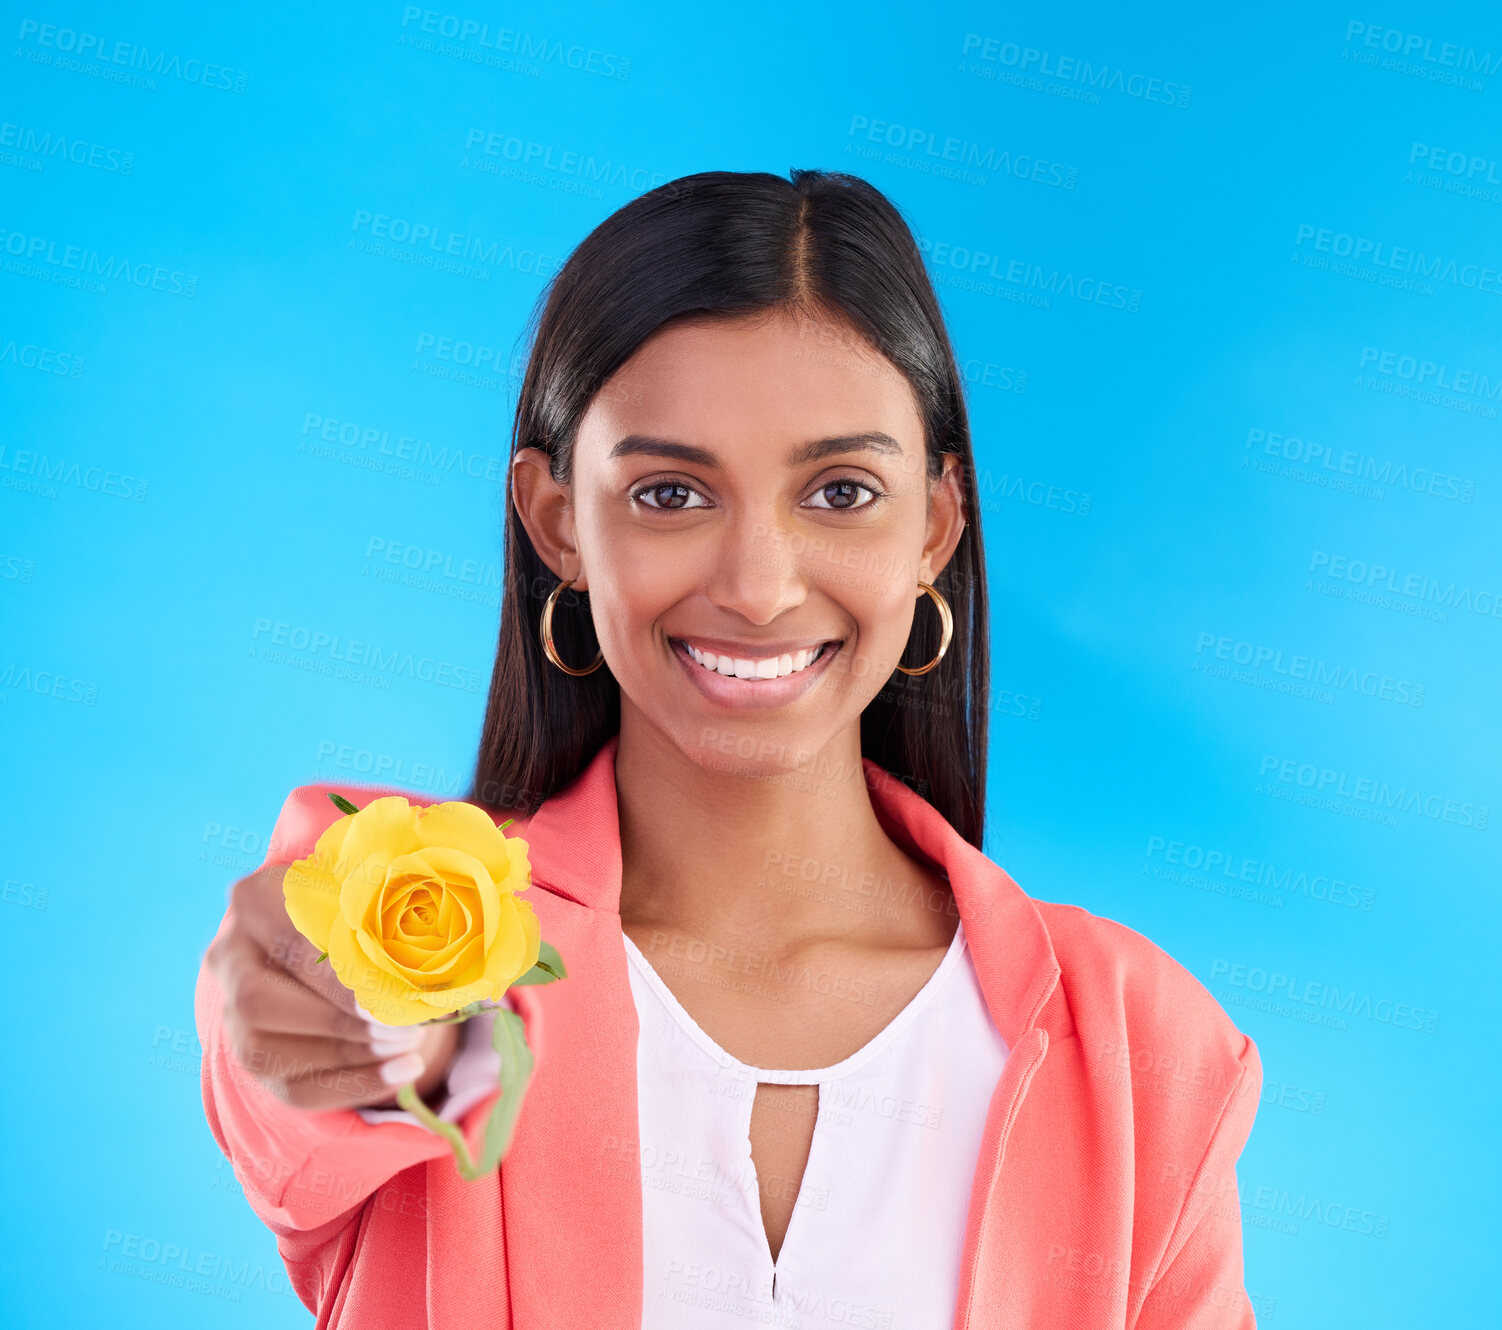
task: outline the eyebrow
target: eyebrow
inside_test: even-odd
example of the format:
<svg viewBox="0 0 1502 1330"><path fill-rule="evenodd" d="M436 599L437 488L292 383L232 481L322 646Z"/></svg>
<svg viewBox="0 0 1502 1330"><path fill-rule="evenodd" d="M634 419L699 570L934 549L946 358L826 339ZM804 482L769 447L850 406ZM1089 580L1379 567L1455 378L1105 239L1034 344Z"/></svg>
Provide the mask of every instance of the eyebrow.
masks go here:
<svg viewBox="0 0 1502 1330"><path fill-rule="evenodd" d="M853 451L869 451L884 455L901 455L903 447L893 438L880 430L849 435L833 436L804 443L795 449L787 459L790 465L799 465L828 456ZM720 463L713 452L702 447L642 434L629 434L615 443L610 452L610 458L638 455L654 455L672 458L682 462L716 469Z"/></svg>

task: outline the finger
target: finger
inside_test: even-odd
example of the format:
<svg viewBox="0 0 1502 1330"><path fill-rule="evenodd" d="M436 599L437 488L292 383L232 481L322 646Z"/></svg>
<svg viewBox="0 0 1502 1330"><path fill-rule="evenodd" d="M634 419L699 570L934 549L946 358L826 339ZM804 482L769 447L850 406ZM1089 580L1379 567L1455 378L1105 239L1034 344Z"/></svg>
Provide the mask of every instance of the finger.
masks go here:
<svg viewBox="0 0 1502 1330"><path fill-rule="evenodd" d="M418 1054L403 1054L396 1058L349 1068L332 1069L300 1077L284 1084L282 1091L285 1101L301 1109L313 1111L382 1103L393 1098L399 1087L417 1081L425 1067Z"/></svg>
<svg viewBox="0 0 1502 1330"><path fill-rule="evenodd" d="M239 1065L281 1096L292 1083L307 1080L333 1088L339 1073L373 1066L375 1079L370 1085L353 1087L355 1094L384 1087L385 1094L390 1094L393 1086L381 1078L381 1067L393 1062L401 1064L389 1074L399 1076L408 1070L415 1055L410 1048L382 1050L365 1041L343 1040L313 1035L293 1035L253 1029L229 1030L231 1051ZM422 1059L416 1056L417 1075L421 1075Z"/></svg>
<svg viewBox="0 0 1502 1330"><path fill-rule="evenodd" d="M264 866L233 884L231 891L231 908L239 925L269 954L284 962L306 953L310 962L320 953L296 928L287 913L283 885L286 865Z"/></svg>
<svg viewBox="0 0 1502 1330"><path fill-rule="evenodd" d="M320 951L298 931L287 914L282 884L286 865L267 865L233 885L231 907L239 923L258 944L273 963L343 1011L353 1014L357 1009L353 994L340 980L327 960L319 961Z"/></svg>
<svg viewBox="0 0 1502 1330"><path fill-rule="evenodd" d="M237 918L234 925L211 944L206 959L219 981L224 997L226 1019L238 1019L245 1025L256 1024L263 1013L269 1013L278 1000L301 989L336 1013L340 1010L274 963L241 926ZM343 1032L358 1038L361 1032L351 1026Z"/></svg>
<svg viewBox="0 0 1502 1330"><path fill-rule="evenodd" d="M241 933L225 940L227 976L222 982L228 1003L236 1018L247 1028L294 1034L315 1034L362 1042L370 1040L371 1023L322 996L268 959L257 944Z"/></svg>

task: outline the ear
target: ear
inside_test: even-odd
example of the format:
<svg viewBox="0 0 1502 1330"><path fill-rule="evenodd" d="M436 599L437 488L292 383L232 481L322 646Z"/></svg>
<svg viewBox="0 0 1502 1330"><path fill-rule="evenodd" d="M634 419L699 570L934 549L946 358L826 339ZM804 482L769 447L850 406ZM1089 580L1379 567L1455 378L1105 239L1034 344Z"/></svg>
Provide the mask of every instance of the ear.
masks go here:
<svg viewBox="0 0 1502 1330"><path fill-rule="evenodd" d="M518 515L540 558L561 581L574 577L573 591L586 591L588 587L576 542L571 491L552 478L548 454L532 445L517 448L511 469L511 494Z"/></svg>
<svg viewBox="0 0 1502 1330"><path fill-rule="evenodd" d="M943 470L939 479L933 482L930 492L925 541L919 567L922 580L932 585L940 572L947 566L966 526L962 480L961 458L956 454L947 453L942 455Z"/></svg>

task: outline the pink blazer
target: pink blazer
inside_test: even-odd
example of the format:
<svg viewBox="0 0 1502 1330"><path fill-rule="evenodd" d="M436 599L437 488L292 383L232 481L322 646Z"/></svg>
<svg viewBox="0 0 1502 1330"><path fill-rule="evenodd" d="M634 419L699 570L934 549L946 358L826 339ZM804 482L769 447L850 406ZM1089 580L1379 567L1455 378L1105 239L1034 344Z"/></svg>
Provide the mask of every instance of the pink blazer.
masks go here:
<svg viewBox="0 0 1502 1330"><path fill-rule="evenodd" d="M953 1330L1002 1328L1248 1330L1256 1323L1244 1286L1236 1163L1254 1121L1263 1076L1257 1049L1189 972L1135 931L1076 907L1033 900L914 791L863 758L873 804L888 835L947 872L990 1014L1011 1052L991 1101L969 1204ZM413 1123L366 1123L355 1110L310 1113L281 1103L233 1060L220 1025L221 991L202 967L195 996L206 1120L258 1216L274 1233L293 1286L323 1328L640 1330L643 1292L641 1182L633 1161L638 1128L635 1012L618 909L622 873L615 781L616 735L571 783L507 829L529 840L533 887L527 895L571 972L564 981L511 990L538 1061L510 1151L497 1176L469 1183L459 1177L446 1142ZM359 801L400 790L319 784L293 790L273 831L267 863L301 858L338 814L323 792L334 787ZM475 1150L494 1095L472 1108L461 1125Z"/></svg>

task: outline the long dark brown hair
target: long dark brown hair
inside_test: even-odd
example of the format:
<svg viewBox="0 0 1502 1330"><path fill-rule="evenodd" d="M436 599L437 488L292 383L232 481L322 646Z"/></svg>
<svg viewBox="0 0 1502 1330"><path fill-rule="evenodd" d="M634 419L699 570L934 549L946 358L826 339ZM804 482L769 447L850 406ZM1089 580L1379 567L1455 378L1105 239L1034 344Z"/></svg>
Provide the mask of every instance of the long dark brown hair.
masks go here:
<svg viewBox="0 0 1502 1330"><path fill-rule="evenodd" d="M672 322L781 311L841 319L897 368L912 386L924 419L928 477L939 478L942 453L957 454L967 523L953 556L933 585L953 608L953 639L940 664L918 677L896 671L861 715L861 752L923 795L971 843L980 848L984 822L989 683L988 603L969 423L959 372L941 311L910 228L894 204L866 180L845 173L793 169L787 178L764 172L710 171L682 177L636 198L598 224L550 281L530 322L531 348L515 414L511 451L532 446L546 452L555 481L569 484L578 425L595 394L645 340ZM538 633L544 602L559 580L540 559L512 503L507 485L503 595L497 650L470 799L494 808L531 810L571 781L620 726L620 689L606 664L584 677L569 676L546 659ZM597 651L585 594L560 593L552 622L557 650L570 666L586 667ZM935 605L921 596L903 662L911 669L934 658L942 628Z"/></svg>

